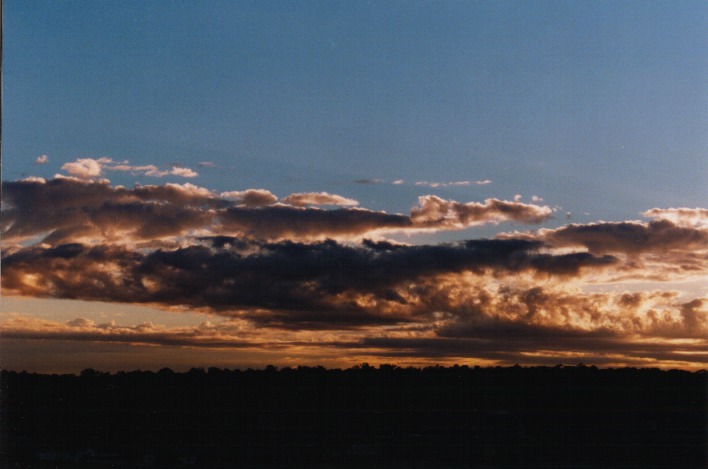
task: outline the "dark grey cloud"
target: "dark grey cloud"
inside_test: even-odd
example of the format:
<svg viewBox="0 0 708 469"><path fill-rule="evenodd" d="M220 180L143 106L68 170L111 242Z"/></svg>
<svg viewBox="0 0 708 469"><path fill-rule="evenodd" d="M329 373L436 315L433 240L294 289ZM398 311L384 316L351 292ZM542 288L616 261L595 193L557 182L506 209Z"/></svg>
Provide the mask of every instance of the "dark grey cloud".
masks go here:
<svg viewBox="0 0 708 469"><path fill-rule="evenodd" d="M54 244L89 238L112 241L119 237L128 238L147 239L164 236L178 236L189 230L210 224L213 215L210 210L227 204L203 189L192 185L169 184L158 186L138 186L131 190L120 187L112 187L107 184L87 182L59 178L44 182L34 180L3 183L3 203L7 208L3 209L3 239L8 240L44 236L43 242Z"/></svg>
<svg viewBox="0 0 708 469"><path fill-rule="evenodd" d="M612 258L598 258L585 254L579 257L564 255L554 259L552 255L538 253L539 243L520 240L477 240L456 244L425 246L396 246L384 243L355 246L346 246L330 241L309 244L289 242L245 242L223 237L201 239L212 242L212 247L195 245L180 249L149 252L108 245L94 246L67 244L50 248L36 247L25 248L3 257L4 288L25 295L204 308L230 315L237 311L256 322L287 327L291 323L330 326L334 324L375 324L409 320L428 306L441 303L440 293L431 296L420 289L430 277L457 273L494 271L510 273L525 271L555 276L575 275L582 268L592 268L613 262ZM412 304L398 293L401 288L415 289L419 299ZM399 306L399 314L381 314L382 305ZM371 304L365 306L358 300L367 297Z"/></svg>
<svg viewBox="0 0 708 469"><path fill-rule="evenodd" d="M272 206L259 209L240 207L227 208L221 216L222 231L228 233L241 233L256 239L282 239L321 238L325 237L363 235L372 231L387 229L406 229L411 227L410 219L406 216L356 209L325 210L312 208L307 209L287 206Z"/></svg>
<svg viewBox="0 0 708 469"><path fill-rule="evenodd" d="M602 254L607 253L618 253L637 254L649 251L662 251L704 249L708 249L708 230L704 230L685 226L679 226L668 220L658 220L647 223L631 222L608 222L583 225L572 224L553 230L542 230L542 239L555 246L582 246L594 253Z"/></svg>
<svg viewBox="0 0 708 469"><path fill-rule="evenodd" d="M384 180L380 179L358 179L354 181L354 182L358 184L384 184L385 182Z"/></svg>

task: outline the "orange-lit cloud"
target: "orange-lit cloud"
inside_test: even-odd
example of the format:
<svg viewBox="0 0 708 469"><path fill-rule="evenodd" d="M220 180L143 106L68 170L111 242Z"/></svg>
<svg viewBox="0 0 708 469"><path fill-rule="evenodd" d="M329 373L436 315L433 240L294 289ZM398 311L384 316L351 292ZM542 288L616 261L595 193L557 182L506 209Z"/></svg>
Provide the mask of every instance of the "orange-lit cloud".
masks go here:
<svg viewBox="0 0 708 469"><path fill-rule="evenodd" d="M359 205L358 201L333 194L330 194L326 192L311 192L307 193L298 193L289 195L283 199L284 203L296 206L319 205L350 206L354 206Z"/></svg>
<svg viewBox="0 0 708 469"><path fill-rule="evenodd" d="M645 217L660 220L669 220L675 224L685 226L704 227L708 226L708 209L698 208L670 208L668 209L654 208L644 212L642 215Z"/></svg>
<svg viewBox="0 0 708 469"><path fill-rule="evenodd" d="M132 189L111 185L105 180L62 177L50 180L30 179L4 183L3 239L7 242L21 242L27 238L42 237L42 242L54 245L71 242L90 243L144 241L150 238L175 237L197 232L279 240L286 239L320 240L330 237L359 237L389 231L430 231L460 229L471 226L508 221L538 223L550 217L551 209L543 206L491 199L481 203L470 202L465 204L429 196L419 197L419 205L413 208L410 216L350 207L359 203L352 199L328 193L298 193L285 197L282 204L276 205L277 197L266 189L251 189L217 193L189 183L137 186ZM100 175L100 159L72 166L72 172L88 177ZM312 205L332 205L345 207L335 210L322 210Z"/></svg>
<svg viewBox="0 0 708 469"><path fill-rule="evenodd" d="M481 203L475 202L461 203L456 201L446 200L433 195L419 197L418 206L414 207L411 213L411 219L416 226L444 227L450 229L456 229L488 223L498 223L506 221L513 221L534 224L540 223L551 217L552 211L549 207L494 199L488 199Z"/></svg>
<svg viewBox="0 0 708 469"><path fill-rule="evenodd" d="M188 327L165 327L147 323L125 326L81 318L63 324L16 316L0 324L0 335L13 340L60 340L208 348L277 348L299 354L336 356L342 349L360 356L536 363L573 356L585 362L639 364L683 363L690 368L705 363L708 331L708 300L701 294L688 295L661 285L666 280L696 280L708 276L708 230L703 209L653 209L644 213L651 221L602 222L501 234L497 238L424 245L405 245L366 237L387 232L443 231L508 221L535 225L551 217L553 210L547 206L495 199L463 203L429 195L420 197L408 216L352 207L325 209L311 205L351 205L357 201L329 193L298 193L281 199L263 188L219 193L190 183L137 186L131 189L98 181L92 162L69 167L73 178L29 179L5 183L3 201L2 294L54 299L72 299L152 306L167 312L186 309L222 322ZM622 285L651 280L655 285L642 291L623 290Z"/></svg>
<svg viewBox="0 0 708 469"><path fill-rule="evenodd" d="M160 170L156 165L130 165L127 161L119 162L114 162L110 157L102 157L97 159L91 158L79 158L73 162L69 162L62 165L61 169L67 172L70 176L85 180L96 179L103 175L106 171L129 172L133 174L139 174L152 177L162 177L170 175L188 178L198 177L198 173L186 167L174 166L166 170Z"/></svg>
<svg viewBox="0 0 708 469"><path fill-rule="evenodd" d="M243 205L249 207L259 207L271 205L277 202L278 198L274 194L267 190L263 189L250 189L243 191L231 191L223 192L219 195L226 200L233 200L240 205Z"/></svg>

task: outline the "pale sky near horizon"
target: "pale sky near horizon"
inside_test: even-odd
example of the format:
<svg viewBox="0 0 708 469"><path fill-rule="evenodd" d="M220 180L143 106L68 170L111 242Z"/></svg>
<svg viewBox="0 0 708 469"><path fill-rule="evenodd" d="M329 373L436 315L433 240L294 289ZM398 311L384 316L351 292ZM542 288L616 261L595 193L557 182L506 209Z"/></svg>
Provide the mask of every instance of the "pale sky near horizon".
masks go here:
<svg viewBox="0 0 708 469"><path fill-rule="evenodd" d="M337 363L343 353L355 360L542 363L582 357L600 349L599 363L705 367L698 338L706 329L706 199L708 183L708 4L701 1L435 1L299 1L106 1L6 0L3 4L3 284L0 365L51 370L84 366L154 367L173 358L177 364L190 364ZM233 274L184 299L173 291L190 289L154 266L157 261L183 266L182 253L208 242L216 239L204 264ZM466 249L487 250L478 240L498 236L526 257L522 267L517 254L492 266L474 255L464 267L430 261L426 270L408 258L455 259L469 254L446 252L449 243L469 239ZM562 350L533 343L505 356L498 346L473 344L469 340L505 334L552 338L570 328L565 340L584 330L596 341L583 350ZM100 287L71 283L100 250L105 265L121 266ZM627 350L628 339L688 340L691 350ZM239 263L274 257L304 263L307 274L271 273L269 266ZM333 286L323 272L342 267L378 279L385 291L343 275ZM364 244L363 239L406 243L410 252ZM569 309L571 290L582 296L588 318ZM290 241L308 252L295 255L269 245ZM252 287L238 269L253 269L264 276ZM246 293L266 285L277 295L267 300ZM223 244L218 235L253 242L249 247ZM324 253L342 258L338 266L320 267ZM58 346L76 365L48 358ZM626 319L597 319L631 306ZM58 259L67 260L51 274L40 267ZM430 292L434 285L446 285L445 302ZM240 267L225 268L218 255L228 255ZM67 243L81 243L87 251L65 251ZM329 343L327 350L306 347L313 340ZM457 301L449 300L465 289L480 289ZM330 322L321 316L330 310L342 315ZM503 276L520 291L504 290ZM379 280L383 268L396 272ZM221 294L228 286L240 293Z"/></svg>

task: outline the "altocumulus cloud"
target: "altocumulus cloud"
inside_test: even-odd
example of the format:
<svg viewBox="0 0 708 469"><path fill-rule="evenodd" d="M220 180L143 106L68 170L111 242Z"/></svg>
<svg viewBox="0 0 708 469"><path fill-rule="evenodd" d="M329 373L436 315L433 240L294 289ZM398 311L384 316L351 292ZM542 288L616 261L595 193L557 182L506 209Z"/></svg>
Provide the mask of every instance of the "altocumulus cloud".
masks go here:
<svg viewBox="0 0 708 469"><path fill-rule="evenodd" d="M604 222L502 234L496 239L480 239L431 245L405 245L381 240L381 233L454 230L491 223L539 224L553 216L551 207L490 198L480 202L460 202L429 195L420 197L407 216L353 207L357 201L340 195L316 192L292 194L281 199L266 189L247 189L220 193L188 183L121 187L100 179L104 171L152 171L102 159L76 162L64 169L73 177L48 180L35 178L5 183L3 197L2 293L35 297L93 300L202 312L222 322L179 328L146 323L128 326L77 319L64 324L16 316L0 324L2 336L21 340L48 339L196 347L309 349L333 354L345 348L370 357L462 360L472 358L502 362L547 363L571 357L590 363L701 366L705 359L708 314L706 298L687 298L674 291L662 289L632 293L616 288L600 292L585 288L597 284L621 285L626 281L703 278L708 272L708 238L705 209L651 209L644 214L650 221Z"/></svg>
<svg viewBox="0 0 708 469"><path fill-rule="evenodd" d="M34 178L4 184L3 237L6 242L15 242L41 236L44 243L124 241L183 236L196 231L256 238L281 239L323 239L329 237L360 237L381 232L461 229L470 226L507 221L539 223L550 217L552 212L548 207L489 199L484 204L451 202L432 196L421 197L409 215L391 214L359 208L347 208L359 202L336 194L320 193L300 193L287 196L278 205L276 196L264 189L251 189L218 193L188 183L142 186L129 189L119 186L113 187L106 181L57 178L48 181ZM86 173L98 176L101 171L91 164L87 166ZM336 210L323 210L313 205L346 206Z"/></svg>

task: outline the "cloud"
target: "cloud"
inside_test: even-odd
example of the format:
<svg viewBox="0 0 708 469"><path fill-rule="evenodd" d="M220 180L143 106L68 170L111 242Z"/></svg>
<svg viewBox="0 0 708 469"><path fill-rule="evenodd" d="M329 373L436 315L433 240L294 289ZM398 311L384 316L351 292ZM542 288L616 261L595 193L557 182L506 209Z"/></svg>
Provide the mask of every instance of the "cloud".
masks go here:
<svg viewBox="0 0 708 469"><path fill-rule="evenodd" d="M206 321L196 326L170 327L148 323L132 325L119 325L114 321L98 324L88 319L78 318L64 324L32 317L16 316L0 323L0 334L6 339L45 340L56 340L82 342L107 342L146 345L217 348L260 348L264 346L263 341L253 338L242 338L241 327L237 324L226 322L214 325Z"/></svg>
<svg viewBox="0 0 708 469"><path fill-rule="evenodd" d="M594 253L616 253L637 254L650 251L659 252L692 250L699 249L703 250L708 249L708 230L677 225L667 220L660 220L647 223L637 222L606 222L586 224L570 224L557 229L543 229L531 237L535 239L541 239L555 246L582 246Z"/></svg>
<svg viewBox="0 0 708 469"><path fill-rule="evenodd" d="M250 238L275 240L280 239L310 240L323 239L329 237L354 237L366 235L377 231L410 229L411 225L409 217L402 215L396 215L362 209L348 209L329 210L275 205L262 208L230 207L220 214L221 225L220 231L225 234L246 236Z"/></svg>
<svg viewBox="0 0 708 469"><path fill-rule="evenodd" d="M585 358L604 353L605 363L653 363L659 361L705 363L698 350L708 334L708 299L663 289L632 292L622 290L623 282L658 281L678 278L696 281L708 274L708 230L702 223L704 209L653 209L644 213L652 220L571 224L551 229L500 234L496 239L474 239L452 243L409 245L380 240L381 233L458 230L477 225L506 222L533 224L549 219L554 210L543 205L493 199L477 202L459 202L430 195L421 196L408 216L346 206L327 209L310 205L344 203L345 197L327 193L295 193L280 201L267 189L217 192L189 183L134 186L127 188L76 176L48 179L32 178L4 183L2 218L2 294L154 306L165 311L182 310L208 314L224 323L218 327L167 328L146 322L127 327L80 318L64 324L4 322L0 329L18 340L55 339L202 347L258 347L265 351L275 336L285 350L349 350L366 356L458 358L466 355L497 361L554 360L569 352ZM74 170L90 172L90 162Z"/></svg>
<svg viewBox="0 0 708 469"><path fill-rule="evenodd" d="M102 174L102 168L103 164L112 162L107 158L94 159L90 158L80 158L73 162L66 163L60 167L72 176L82 179L89 179L97 177Z"/></svg>
<svg viewBox="0 0 708 469"><path fill-rule="evenodd" d="M32 182L34 183L45 184L47 180L41 177L33 176L30 176L20 179L20 181L25 182Z"/></svg>
<svg viewBox="0 0 708 469"><path fill-rule="evenodd" d="M382 179L358 179L354 181L354 182L358 184L383 184L387 182Z"/></svg>
<svg viewBox="0 0 708 469"><path fill-rule="evenodd" d="M500 364L547 365L577 363L608 367L631 366L705 369L708 359L703 352L707 343L694 344L660 343L633 344L630 338L623 336L603 336L599 334L555 329L537 328L533 330L535 337L506 337L504 328L492 329L486 332L499 334L497 338L480 339L451 337L442 338L432 337L411 338L391 337L371 337L354 344L350 343L335 344L341 348L352 350L369 349L372 355L394 359L417 357L437 360L446 359L455 364L471 358L476 362L485 361Z"/></svg>
<svg viewBox="0 0 708 469"><path fill-rule="evenodd" d="M135 175L141 174L147 176L156 177L160 178L170 175L178 176L186 178L198 177L198 173L188 168L176 166L172 166L170 170L161 170L154 165L133 166L126 163L121 164L109 165L102 166L102 169L109 171L129 172Z"/></svg>
<svg viewBox="0 0 708 469"><path fill-rule="evenodd" d="M276 197L266 190L251 190L218 194L191 184L167 184L159 186L136 186L133 190L85 181L60 178L48 181L28 180L4 183L3 241L18 241L38 236L48 243L117 241L132 241L135 237L145 240L148 233L162 232L166 236L177 236L192 230L205 230L210 233L223 229L225 234L249 234L253 236L282 237L290 233L299 233L307 237L354 233L360 234L384 226L392 225L404 227L409 224L407 218L400 216L389 216L366 211L331 213L322 210L285 207L263 208L255 211L246 209L275 202Z"/></svg>
<svg viewBox="0 0 708 469"><path fill-rule="evenodd" d="M161 186L137 186L132 190L89 181L59 178L44 182L27 180L4 183L4 202L8 208L2 212L3 241L17 241L40 236L45 243L57 244L75 241L88 242L119 241L122 237L126 241L137 239L147 240L152 236L178 236L190 230L211 226L214 215L212 209L223 203L214 194L207 190L190 184L168 184Z"/></svg>
<svg viewBox="0 0 708 469"><path fill-rule="evenodd" d="M551 213L550 208L489 199L483 203L460 203L431 196L421 197L409 216L350 207L358 202L341 196L322 192L292 194L282 200L292 205L276 205L277 197L265 189L252 189L217 193L192 184L136 185L132 190L119 186L113 187L105 180L60 177L48 181L37 179L8 182L4 184L3 239L7 242L19 242L39 235L45 243L57 244L71 242L93 243L144 240L160 232L160 238L185 235L190 232L245 236L249 238L319 240L329 237L347 238L369 236L392 231L429 231L459 229L470 226L507 221L538 223ZM339 210L327 210L316 208L314 204L341 205Z"/></svg>
<svg viewBox="0 0 708 469"><path fill-rule="evenodd" d="M354 241L388 232L403 232L457 230L472 226L507 221L537 224L552 215L550 207L492 199L480 202L463 203L423 195L409 216L347 207L334 210L277 204L275 195L263 189L217 193L190 183L136 186L132 189L75 178L60 178L47 181L37 178L4 183L2 233L4 245L32 240L54 245L76 242L85 244L167 242L183 245L189 236L237 236L244 239L267 240L319 241L329 238ZM570 265L572 260L581 262L584 250L596 256L626 256L623 269L616 272L618 280L641 271L655 275L693 275L706 269L705 253L708 249L708 231L704 228L677 224L660 219L649 222L605 222L581 225L573 224L554 229L542 229L535 232L502 234L498 238L537 240L558 254L570 254L561 264ZM307 194L295 202L338 201L338 196L314 193L315 197ZM556 262L559 256L544 260L540 258L535 262Z"/></svg>
<svg viewBox="0 0 708 469"><path fill-rule="evenodd" d="M508 221L536 224L543 222L551 217L552 211L549 207L517 202L512 202L495 199L486 199L484 203L473 202L463 203L445 199L432 195L428 195L419 197L417 206L411 210L411 220L416 226L427 227L444 227L450 229L458 229L488 223L497 223Z"/></svg>
<svg viewBox="0 0 708 469"><path fill-rule="evenodd" d="M386 243L346 246L330 241L306 244L289 242L269 243L235 241L230 243L218 237L210 247L194 245L184 248L149 252L114 246L85 246L78 244L66 244L51 248L33 247L23 249L3 257L3 286L9 292L33 296L148 304L200 308L228 316L236 315L264 325L283 327L306 327L321 328L406 322L420 314L426 315L435 307L455 309L455 296L449 292L468 287L466 280L453 279L458 275L481 276L490 271L501 277L523 273L563 278L576 275L584 269L606 268L616 262L610 257L598 258L588 254L554 256L538 252L539 243L511 240L477 240L459 244L432 246L396 246Z"/></svg>
<svg viewBox="0 0 708 469"><path fill-rule="evenodd" d="M46 154L42 154L35 159L35 163L38 164L44 164L48 163L49 159L47 155Z"/></svg>
<svg viewBox="0 0 708 469"><path fill-rule="evenodd" d="M618 258L622 267L612 271L612 275L602 281L614 283L632 281L682 281L708 274L708 228L685 223L677 224L665 219L660 219L646 223L638 221L616 222L603 222L584 224L570 224L554 229L541 229L535 232L499 233L497 239L524 239L542 242L550 252L561 252L565 250L586 251L598 256L608 255Z"/></svg>
<svg viewBox="0 0 708 469"><path fill-rule="evenodd" d="M708 227L708 209L696 208L670 208L668 209L654 208L643 212L642 216L658 220L667 220L677 225L681 226Z"/></svg>
<svg viewBox="0 0 708 469"><path fill-rule="evenodd" d="M708 310L704 306L708 301L705 299L695 299L682 305L681 306L681 316L684 327L688 333L692 335L695 334L702 336L708 331L706 327L708 316Z"/></svg>
<svg viewBox="0 0 708 469"><path fill-rule="evenodd" d="M472 226L509 221L525 223L539 223L551 216L551 208L490 199L483 204L472 202L465 204L441 199L435 196L424 196L419 198L419 205L412 208L410 216L373 211L359 208L343 208L336 210L325 210L312 207L305 208L298 205L309 203L343 203L352 204L356 201L325 194L306 195L302 197L297 193L282 200L297 206L274 205L257 209L248 207L228 207L219 216L221 223L220 229L223 234L234 235L239 234L254 238L277 239L323 239L329 237L357 237L388 232L403 232L456 230Z"/></svg>
<svg viewBox="0 0 708 469"><path fill-rule="evenodd" d="M477 290L469 300L476 300L476 306L437 313L406 324L379 321L373 329L355 315L349 315L350 322L331 323L327 329L279 329L241 319L227 319L217 322L207 321L191 326L168 327L146 322L124 326L113 321L98 323L82 317L63 323L14 314L0 323L0 333L4 339L123 343L134 345L154 345L199 348L246 348L256 350L279 350L289 354L320 356L335 354L356 357L362 356L459 362L469 360L508 364L518 363L525 364L587 363L608 366L624 365L705 367L708 362L706 332L706 299L699 299L686 303L676 302L676 296L664 293L644 293L605 295L580 295L580 304L551 290L538 295L537 287L510 292ZM533 302L538 316L529 316L529 296L534 296ZM310 312L300 319L321 319L323 313ZM269 317L284 320L288 316ZM654 308L662 309L658 315Z"/></svg>
<svg viewBox="0 0 708 469"><path fill-rule="evenodd" d="M126 161L118 163L107 157L102 157L97 159L89 158L80 158L73 162L66 163L60 168L72 176L81 179L93 179L101 176L106 171L129 172L136 175L142 175L154 177L162 177L170 175L188 178L198 177L198 173L186 167L174 166L167 170L160 170L156 165L131 165Z"/></svg>
<svg viewBox="0 0 708 469"><path fill-rule="evenodd" d="M330 194L326 192L310 192L308 193L297 193L289 195L282 200L284 203L296 206L319 205L350 206L360 205L358 201L333 194Z"/></svg>
<svg viewBox="0 0 708 469"><path fill-rule="evenodd" d="M477 185L487 185L492 183L492 181L488 179L483 180L478 180L474 181L468 180L459 181L443 182L439 182L419 181L414 184L417 186L424 186L433 188L444 187L455 187Z"/></svg>
<svg viewBox="0 0 708 469"><path fill-rule="evenodd" d="M274 194L267 190L263 189L249 189L244 191L233 191L223 192L220 194L222 198L234 200L239 204L249 207L260 207L272 205L278 201L278 198Z"/></svg>
<svg viewBox="0 0 708 469"><path fill-rule="evenodd" d="M198 173L188 168L183 167L173 166L170 170L164 173L164 175L173 175L188 178L198 177Z"/></svg>

